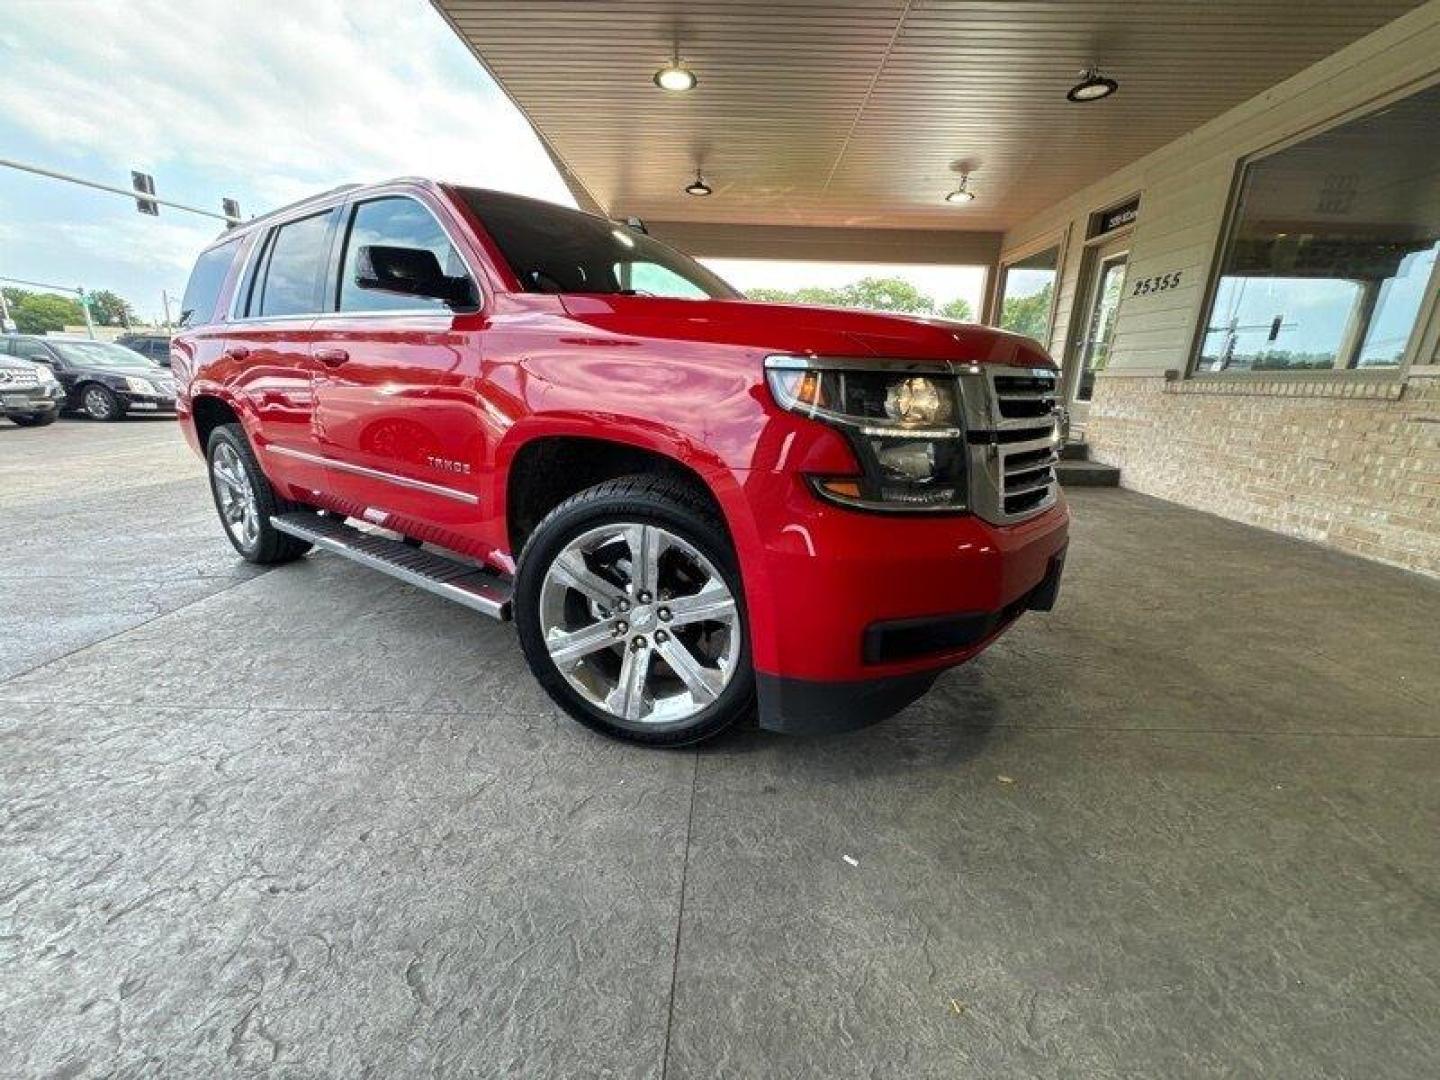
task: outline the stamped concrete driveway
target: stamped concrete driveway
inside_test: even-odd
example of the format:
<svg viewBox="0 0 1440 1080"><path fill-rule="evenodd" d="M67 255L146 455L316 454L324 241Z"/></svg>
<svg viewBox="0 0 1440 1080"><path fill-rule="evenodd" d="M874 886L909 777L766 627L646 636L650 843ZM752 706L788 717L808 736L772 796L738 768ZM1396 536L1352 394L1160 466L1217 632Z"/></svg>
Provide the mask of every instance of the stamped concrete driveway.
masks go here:
<svg viewBox="0 0 1440 1080"><path fill-rule="evenodd" d="M886 724L840 739L798 740L744 730L696 752L648 752L610 743L566 721L531 683L511 630L323 554L265 573L240 564L220 535L200 472L168 422L0 430L0 1075L780 1077L1427 1076L1440 1058L1440 584L1121 491L1076 492L1073 552L1060 609L1026 619L980 662L946 676L931 696Z"/></svg>

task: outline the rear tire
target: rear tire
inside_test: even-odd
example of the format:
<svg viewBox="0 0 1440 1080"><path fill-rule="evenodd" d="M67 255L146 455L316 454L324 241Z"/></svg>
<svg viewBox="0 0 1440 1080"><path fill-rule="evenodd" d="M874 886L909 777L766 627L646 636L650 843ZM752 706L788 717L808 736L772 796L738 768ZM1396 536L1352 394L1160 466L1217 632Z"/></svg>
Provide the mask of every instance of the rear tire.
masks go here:
<svg viewBox="0 0 1440 1080"><path fill-rule="evenodd" d="M681 746L713 737L754 711L755 684L739 567L726 530L711 503L691 485L666 477L637 475L603 483L572 496L549 513L529 536L519 559L514 595L514 616L524 653L533 674L557 704L581 723L614 738L652 746Z"/></svg>
<svg viewBox="0 0 1440 1080"><path fill-rule="evenodd" d="M270 523L272 515L288 513L304 508L279 496L263 473L240 424L224 424L215 428L208 441L206 454L212 496L227 537L240 555L252 563L267 565L293 561L311 549L311 543L281 532Z"/></svg>
<svg viewBox="0 0 1440 1080"><path fill-rule="evenodd" d="M25 416L13 415L9 417L17 426L26 427L41 427L53 423L58 417L58 410L50 413L32 416Z"/></svg>
<svg viewBox="0 0 1440 1080"><path fill-rule="evenodd" d="M117 421L125 415L125 407L118 397L107 388L97 383L91 383L82 390L81 401L82 409L89 418L99 421Z"/></svg>

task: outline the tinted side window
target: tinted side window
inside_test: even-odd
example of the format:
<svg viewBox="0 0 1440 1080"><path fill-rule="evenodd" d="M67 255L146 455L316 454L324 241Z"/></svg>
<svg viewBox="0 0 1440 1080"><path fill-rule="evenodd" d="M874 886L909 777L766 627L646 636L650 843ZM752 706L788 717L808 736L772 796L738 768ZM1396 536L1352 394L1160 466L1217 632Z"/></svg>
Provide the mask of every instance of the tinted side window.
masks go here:
<svg viewBox="0 0 1440 1080"><path fill-rule="evenodd" d="M221 289L239 246L238 241L232 240L202 253L198 259L187 284L182 302L179 325L182 329L207 324L212 320Z"/></svg>
<svg viewBox="0 0 1440 1080"><path fill-rule="evenodd" d="M51 360L51 355L47 349L38 342L22 340L16 343L16 352L19 357L26 359L38 359L46 361Z"/></svg>
<svg viewBox="0 0 1440 1080"><path fill-rule="evenodd" d="M270 318L313 313L320 311L318 296L328 254L329 226L333 212L326 212L279 226L271 238L263 279L258 283L249 314Z"/></svg>
<svg viewBox="0 0 1440 1080"><path fill-rule="evenodd" d="M412 199L401 197L390 197L359 203L354 207L347 239L339 289L339 311L430 310L449 312L447 305L438 300L394 294L358 287L355 282L355 266L359 247L375 245L426 249L434 252L445 274L454 277L468 277L464 263L433 215L424 207Z"/></svg>

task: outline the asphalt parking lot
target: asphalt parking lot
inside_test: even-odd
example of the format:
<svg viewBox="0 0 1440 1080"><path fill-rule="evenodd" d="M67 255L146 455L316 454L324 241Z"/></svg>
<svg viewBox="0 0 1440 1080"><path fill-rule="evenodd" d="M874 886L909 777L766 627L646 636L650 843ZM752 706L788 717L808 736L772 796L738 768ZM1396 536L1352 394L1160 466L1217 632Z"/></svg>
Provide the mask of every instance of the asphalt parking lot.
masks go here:
<svg viewBox="0 0 1440 1080"><path fill-rule="evenodd" d="M744 730L697 751L655 753L610 743L564 719L527 676L512 630L324 554L264 573L238 562L215 520L201 470L167 420L103 425L68 420L40 430L0 429L0 1075L183 1075L725 1077L1426 1076L1440 1059L1440 584L1123 491L1079 491L1065 592L1055 614L1028 617L992 651L892 721L850 736L809 741Z"/></svg>

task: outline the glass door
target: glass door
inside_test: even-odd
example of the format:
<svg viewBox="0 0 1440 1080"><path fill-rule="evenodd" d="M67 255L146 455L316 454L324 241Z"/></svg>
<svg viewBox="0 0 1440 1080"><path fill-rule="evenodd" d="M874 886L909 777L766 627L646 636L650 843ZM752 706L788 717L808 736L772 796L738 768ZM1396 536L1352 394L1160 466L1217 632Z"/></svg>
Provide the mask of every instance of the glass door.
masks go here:
<svg viewBox="0 0 1440 1080"><path fill-rule="evenodd" d="M1123 293L1128 261L1127 240L1122 240L1095 247L1087 252L1088 274L1088 295L1083 331L1073 356L1072 372L1068 382L1070 416L1072 429L1082 429L1088 418L1089 403L1092 398L1096 373L1105 369L1110 355L1119 303Z"/></svg>

